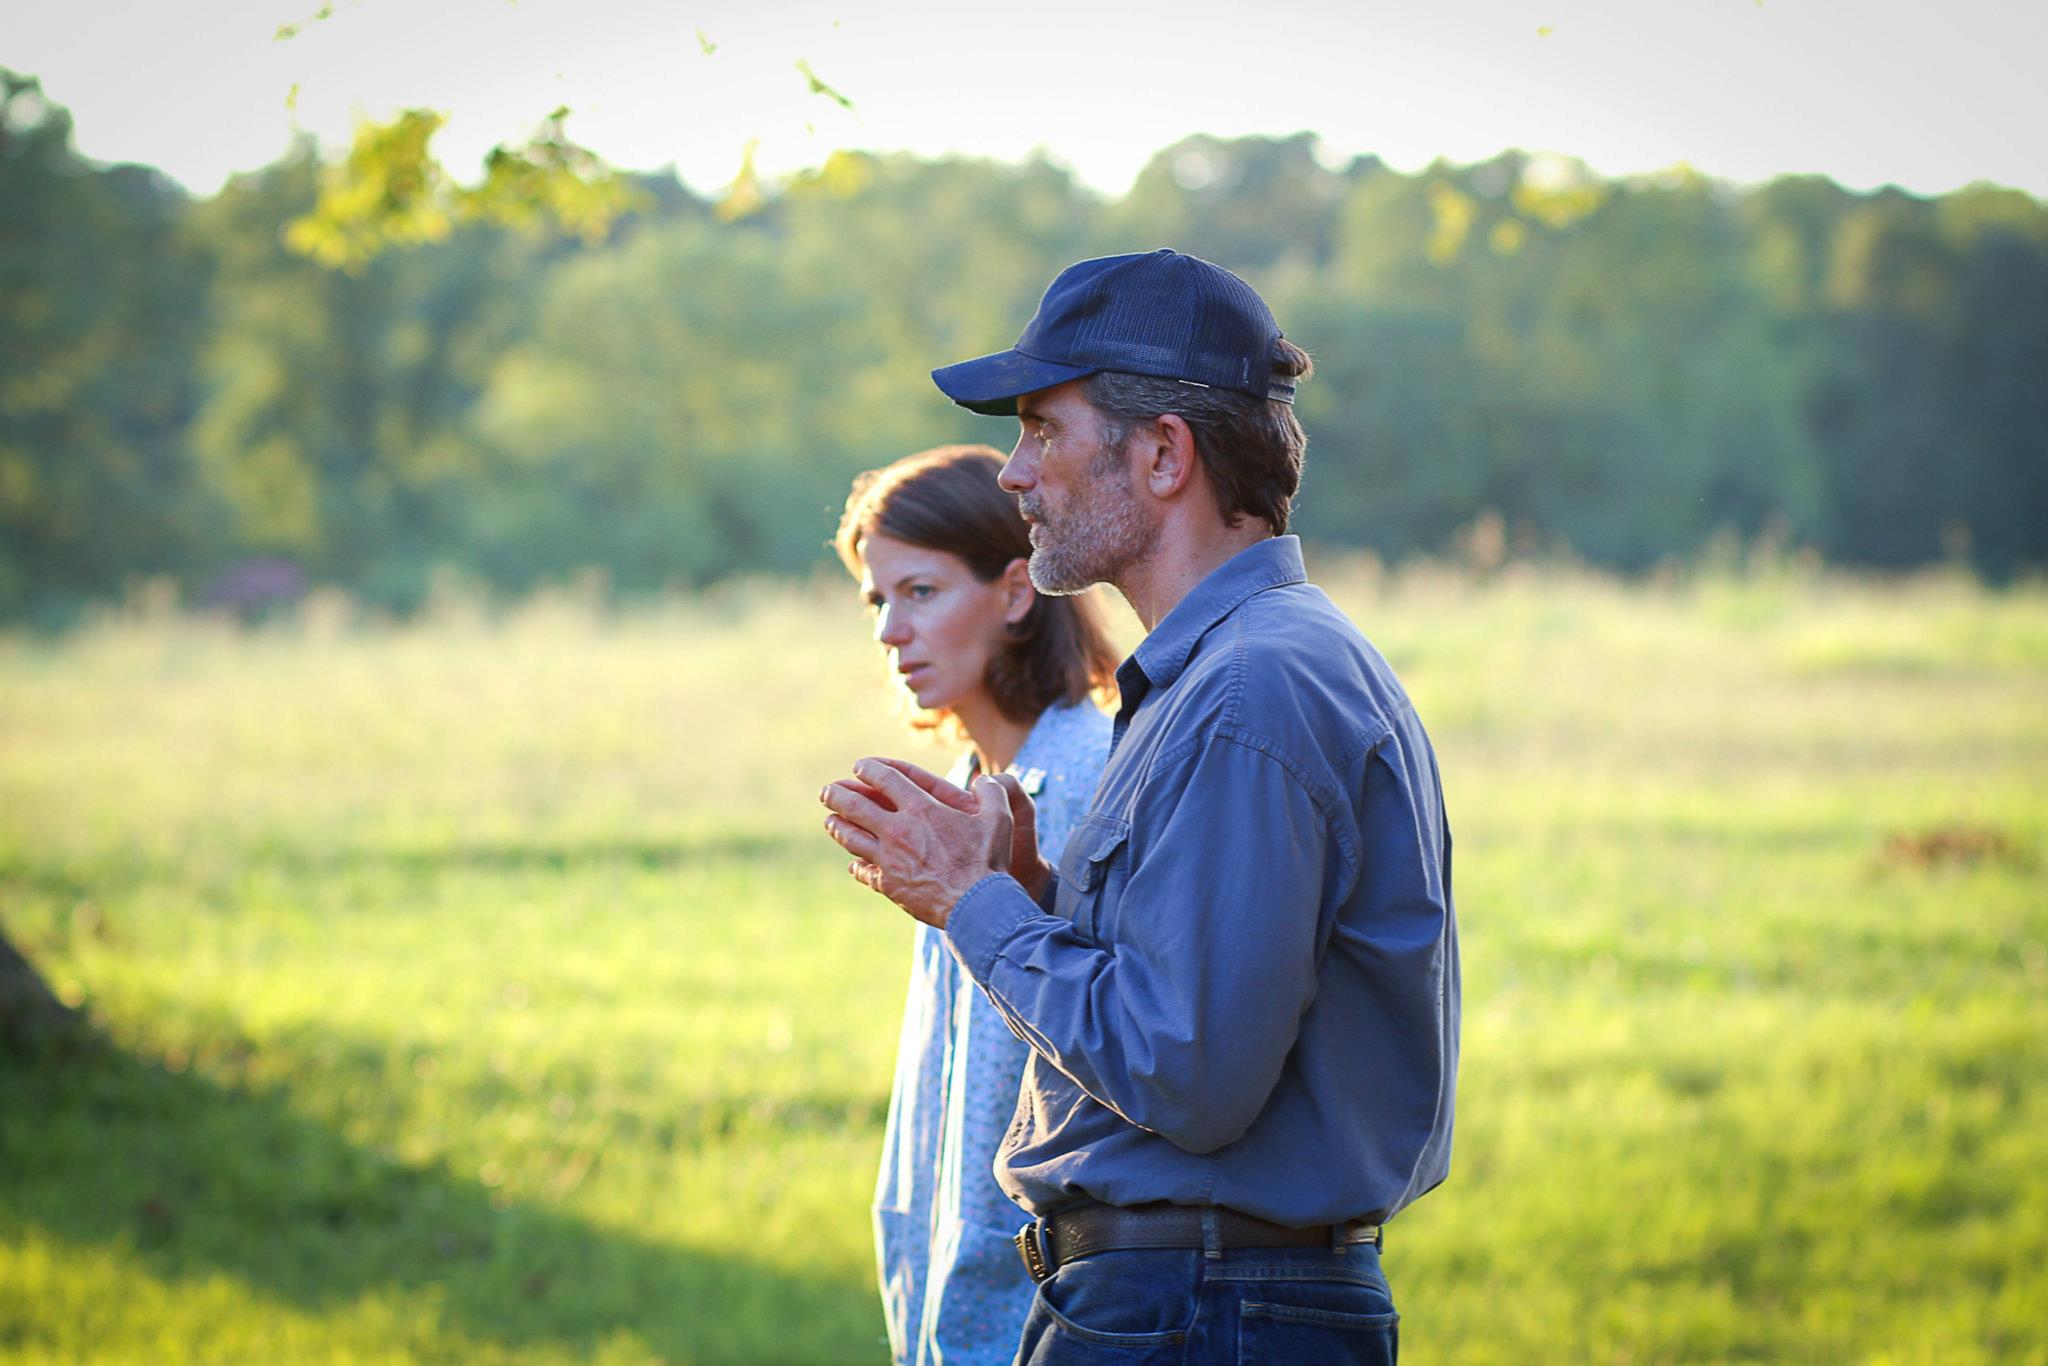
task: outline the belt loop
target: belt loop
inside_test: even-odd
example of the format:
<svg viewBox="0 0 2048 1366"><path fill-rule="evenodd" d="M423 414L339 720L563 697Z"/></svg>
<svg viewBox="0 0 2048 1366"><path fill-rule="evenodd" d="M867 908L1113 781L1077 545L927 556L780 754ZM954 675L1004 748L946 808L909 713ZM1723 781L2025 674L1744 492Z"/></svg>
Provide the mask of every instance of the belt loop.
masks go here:
<svg viewBox="0 0 2048 1366"><path fill-rule="evenodd" d="M1333 1255L1341 1256L1346 1252L1348 1245L1347 1237L1348 1223L1335 1222L1329 1226L1330 1242L1330 1250Z"/></svg>
<svg viewBox="0 0 2048 1366"><path fill-rule="evenodd" d="M1205 1206L1202 1211L1201 1219L1203 1240L1203 1251L1205 1259L1218 1260L1222 1255L1222 1237L1219 1210L1213 1206Z"/></svg>

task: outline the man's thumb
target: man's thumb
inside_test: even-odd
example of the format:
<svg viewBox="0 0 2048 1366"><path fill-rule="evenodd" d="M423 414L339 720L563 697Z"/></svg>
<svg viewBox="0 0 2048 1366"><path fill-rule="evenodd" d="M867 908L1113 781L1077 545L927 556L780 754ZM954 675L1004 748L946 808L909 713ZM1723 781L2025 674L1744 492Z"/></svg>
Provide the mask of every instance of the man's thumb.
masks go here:
<svg viewBox="0 0 2048 1366"><path fill-rule="evenodd" d="M993 776L981 775L974 778L971 789L978 802L977 818L989 835L990 867L997 871L1009 871L1013 822L1008 792Z"/></svg>
<svg viewBox="0 0 2048 1366"><path fill-rule="evenodd" d="M1020 780L1013 774L1007 773L994 775L994 779L1004 790L1013 819L1020 817L1027 821L1033 820L1033 807L1030 797L1025 792Z"/></svg>

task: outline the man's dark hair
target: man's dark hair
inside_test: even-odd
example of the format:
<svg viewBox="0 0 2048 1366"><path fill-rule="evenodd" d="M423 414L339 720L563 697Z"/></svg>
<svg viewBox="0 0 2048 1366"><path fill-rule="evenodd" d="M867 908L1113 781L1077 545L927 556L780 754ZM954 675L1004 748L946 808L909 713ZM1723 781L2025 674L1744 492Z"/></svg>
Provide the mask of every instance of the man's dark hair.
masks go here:
<svg viewBox="0 0 2048 1366"><path fill-rule="evenodd" d="M1226 525L1235 528L1247 514L1265 520L1276 536L1287 531L1292 501L1300 486L1307 439L1290 403L1217 387L1194 386L1173 380L1102 370L1082 380L1082 394L1106 421L1105 445L1119 449L1135 427L1171 412L1188 422ZM1293 382L1308 378L1314 369L1308 353L1283 338L1277 344L1272 373Z"/></svg>

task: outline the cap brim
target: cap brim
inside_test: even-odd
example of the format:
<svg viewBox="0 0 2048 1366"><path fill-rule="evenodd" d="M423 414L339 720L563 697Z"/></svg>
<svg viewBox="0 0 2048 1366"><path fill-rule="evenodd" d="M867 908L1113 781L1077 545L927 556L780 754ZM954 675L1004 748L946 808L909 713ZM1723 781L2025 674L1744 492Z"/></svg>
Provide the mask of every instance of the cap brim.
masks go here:
<svg viewBox="0 0 2048 1366"><path fill-rule="evenodd" d="M955 403L979 414L994 416L1016 416L1018 397L1095 373L1100 366L1060 364L1041 360L1012 349L938 368L930 373L936 386Z"/></svg>

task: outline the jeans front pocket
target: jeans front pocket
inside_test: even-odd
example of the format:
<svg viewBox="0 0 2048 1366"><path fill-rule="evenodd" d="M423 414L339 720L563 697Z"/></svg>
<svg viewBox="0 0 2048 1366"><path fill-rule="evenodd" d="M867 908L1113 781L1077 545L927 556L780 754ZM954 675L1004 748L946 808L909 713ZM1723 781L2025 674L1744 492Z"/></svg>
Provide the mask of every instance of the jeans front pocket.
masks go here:
<svg viewBox="0 0 2048 1366"><path fill-rule="evenodd" d="M1177 1250L1102 1253L1068 1264L1040 1286L1027 1316L1018 1358L1019 1366L1061 1366L1108 1362L1123 1366L1181 1366L1196 1307L1192 1257Z"/></svg>

